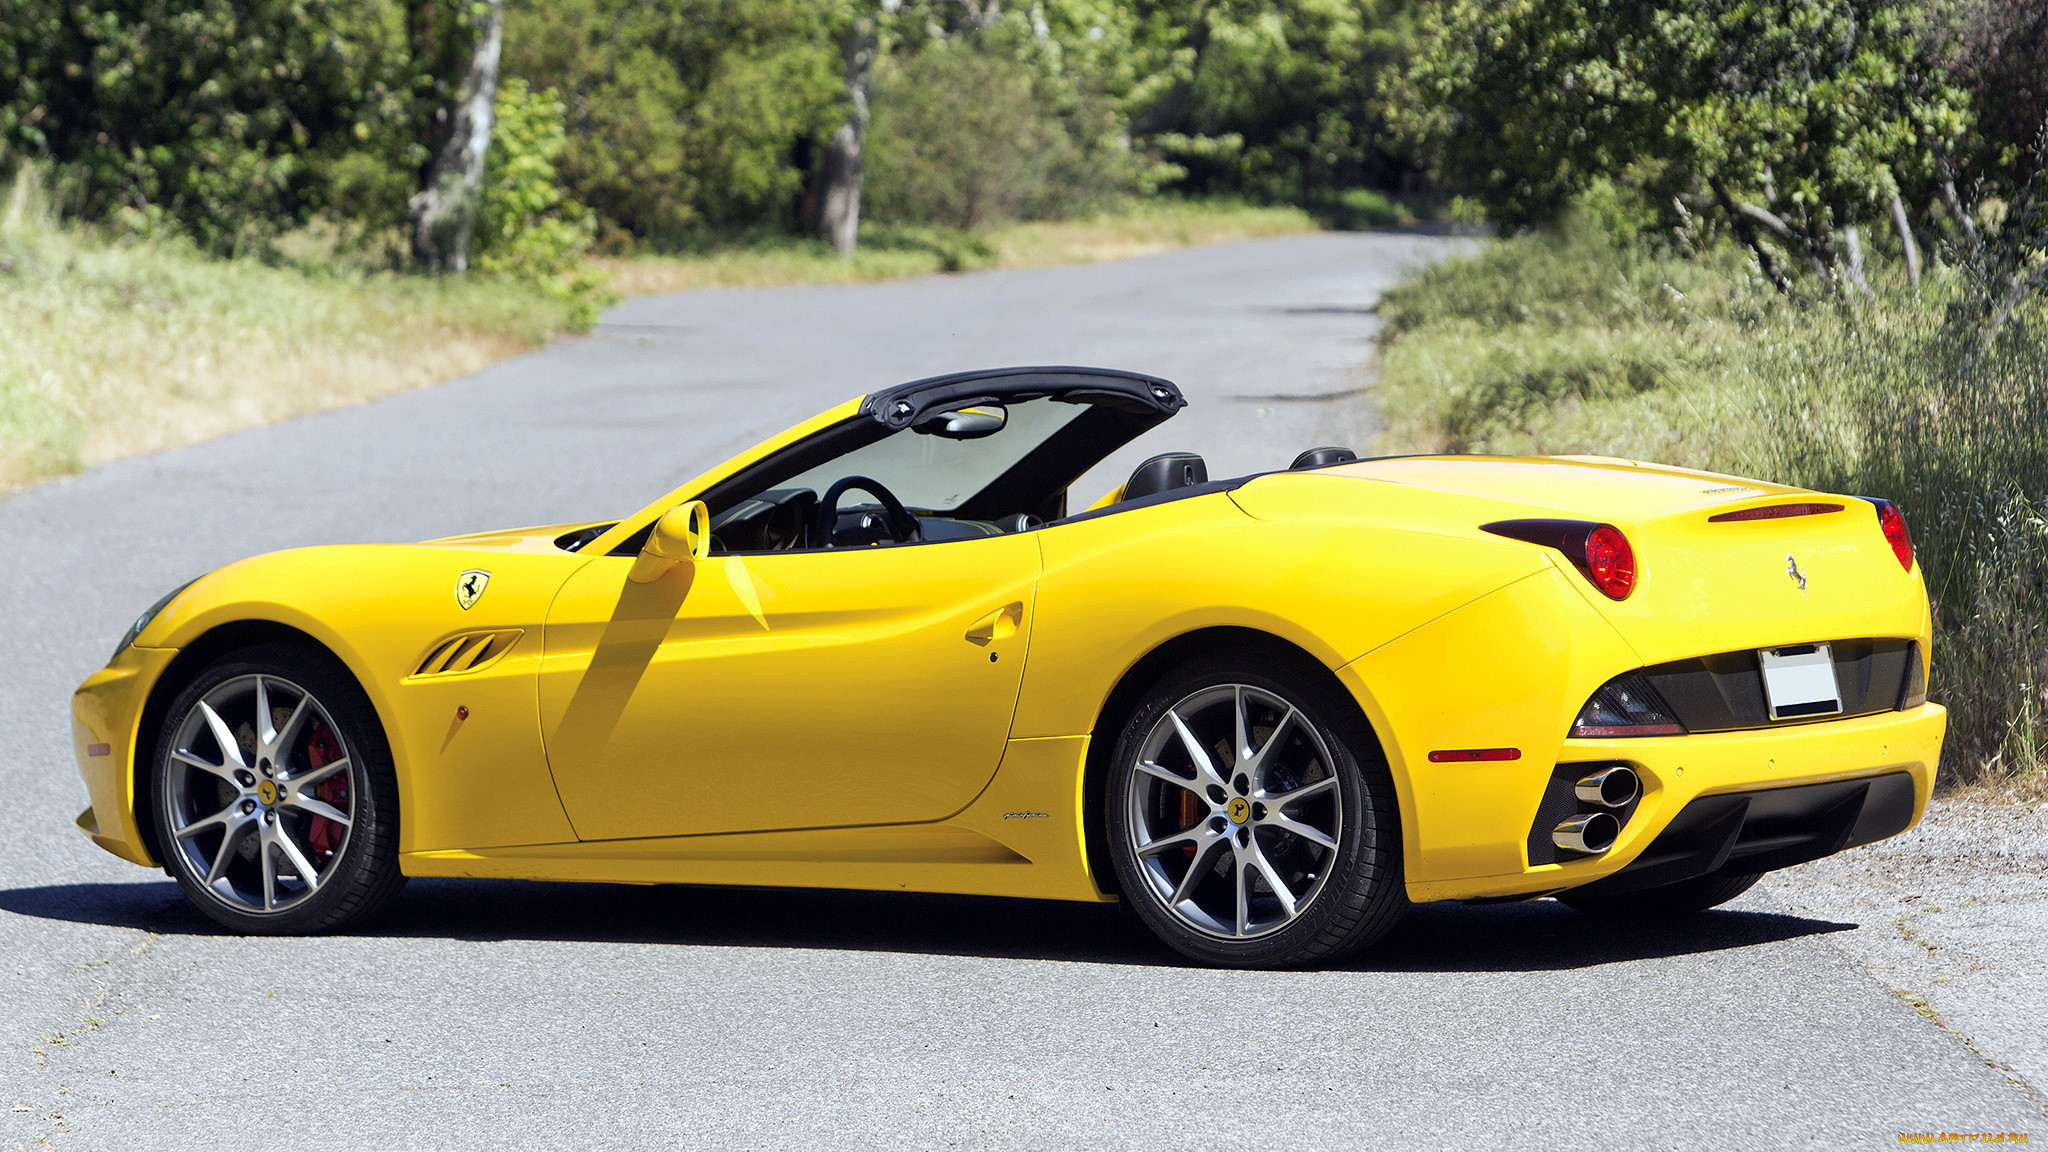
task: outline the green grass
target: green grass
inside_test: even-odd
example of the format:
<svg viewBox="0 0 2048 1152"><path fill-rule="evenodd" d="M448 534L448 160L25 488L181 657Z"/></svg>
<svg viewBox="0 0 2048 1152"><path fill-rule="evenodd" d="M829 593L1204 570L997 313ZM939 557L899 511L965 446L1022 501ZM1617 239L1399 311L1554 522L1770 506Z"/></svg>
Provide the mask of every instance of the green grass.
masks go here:
<svg viewBox="0 0 2048 1152"><path fill-rule="evenodd" d="M1379 405L1388 422L1381 450L1597 454L1686 465L1827 490L1893 498L1907 514L1937 614L1934 696L1952 709L1944 766L1948 779L2048 789L2048 307L2036 297L1988 350L1980 342L1982 303L1954 270L1937 270L1916 294L1880 266L1875 302L1821 290L1787 301L1765 285L1733 250L1686 253L1617 245L1581 227L1490 244L1473 257L1429 268L1384 298Z"/></svg>

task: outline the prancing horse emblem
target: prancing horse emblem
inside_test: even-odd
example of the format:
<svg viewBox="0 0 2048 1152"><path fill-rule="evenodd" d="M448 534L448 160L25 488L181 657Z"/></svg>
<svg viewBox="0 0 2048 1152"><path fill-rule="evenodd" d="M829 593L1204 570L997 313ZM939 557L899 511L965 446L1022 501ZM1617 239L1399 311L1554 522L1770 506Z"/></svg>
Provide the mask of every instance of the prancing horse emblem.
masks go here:
<svg viewBox="0 0 2048 1152"><path fill-rule="evenodd" d="M1788 576L1796 582L1803 596L1807 588L1807 576L1800 568L1792 554L1786 556L1787 564L1786 571Z"/></svg>
<svg viewBox="0 0 2048 1152"><path fill-rule="evenodd" d="M460 574L455 590L455 595L460 608L466 611L471 608L483 593L490 579L490 573L482 570L469 570Z"/></svg>

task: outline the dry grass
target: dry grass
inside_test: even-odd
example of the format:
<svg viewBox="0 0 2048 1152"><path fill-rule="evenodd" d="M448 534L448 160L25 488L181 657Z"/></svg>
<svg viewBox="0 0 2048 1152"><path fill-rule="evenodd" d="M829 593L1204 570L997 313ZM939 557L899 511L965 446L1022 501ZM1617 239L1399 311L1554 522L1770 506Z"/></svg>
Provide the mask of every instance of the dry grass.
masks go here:
<svg viewBox="0 0 2048 1152"><path fill-rule="evenodd" d="M109 244L48 223L31 176L17 181L0 216L0 437L0 490L116 458L197 442L246 427L362 401L446 379L542 343L567 322L571 307L531 289L493 281L439 282L386 275L311 275L295 269L212 260L176 243Z"/></svg>
<svg viewBox="0 0 2048 1152"><path fill-rule="evenodd" d="M230 432L429 385L539 346L577 322L574 304L534 286L483 277L436 280L369 271L296 253L291 267L209 259L178 242L112 243L52 222L32 167L19 174L0 212L0 491L110 460L199 442ZM1018 225L979 235L881 227L864 234L863 251L850 262L811 242L770 239L683 256L600 260L614 292L635 294L719 287L870 281L991 265L1023 267L1113 259L1188 245L1314 230L1314 220L1297 210L1210 204L1154 203L1079 223Z"/></svg>
<svg viewBox="0 0 2048 1152"><path fill-rule="evenodd" d="M852 259L843 259L821 244L784 238L758 239L687 255L600 258L594 263L609 275L611 288L625 296L716 288L867 282L984 267L1041 267L1121 259L1195 245L1316 231L1316 220L1300 209L1223 203L1160 201L1141 203L1114 213L1076 221L1014 224L972 234L918 228L864 227L862 247Z"/></svg>
<svg viewBox="0 0 2048 1152"><path fill-rule="evenodd" d="M1083 221L1019 224L999 230L990 236L998 267L1036 267L1123 259L1201 244L1228 242L1316 231L1318 224L1308 213L1296 208L1163 201L1143 205L1126 212Z"/></svg>

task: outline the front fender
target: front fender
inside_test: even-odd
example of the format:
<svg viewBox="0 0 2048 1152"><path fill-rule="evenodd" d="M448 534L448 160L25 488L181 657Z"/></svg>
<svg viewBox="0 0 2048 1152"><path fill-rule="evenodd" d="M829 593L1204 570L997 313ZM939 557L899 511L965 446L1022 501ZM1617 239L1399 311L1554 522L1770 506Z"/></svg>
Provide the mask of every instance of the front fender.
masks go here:
<svg viewBox="0 0 2048 1152"><path fill-rule="evenodd" d="M336 545L270 553L228 566L194 583L139 637L149 649L189 649L220 628L254 621L288 627L319 643L349 670L375 709L389 744L400 794L401 852L574 840L547 770L538 721L537 674L547 610L564 579L589 558L571 553L437 545ZM508 651L475 673L420 675L425 656L453 636L484 631L518 632ZM472 569L491 573L485 591L465 609L455 595L457 580ZM139 715L155 682L126 705Z"/></svg>

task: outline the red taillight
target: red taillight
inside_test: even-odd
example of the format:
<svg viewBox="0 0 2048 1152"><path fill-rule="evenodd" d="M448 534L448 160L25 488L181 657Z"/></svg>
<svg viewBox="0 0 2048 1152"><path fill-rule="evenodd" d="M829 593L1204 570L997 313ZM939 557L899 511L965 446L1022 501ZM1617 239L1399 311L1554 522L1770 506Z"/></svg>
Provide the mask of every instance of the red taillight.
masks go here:
<svg viewBox="0 0 2048 1152"><path fill-rule="evenodd" d="M1914 561L1913 550L1909 532L1903 516L1896 506L1887 501L1877 500L1877 506L1879 523L1883 534L1903 568L1910 572Z"/></svg>
<svg viewBox="0 0 2048 1152"><path fill-rule="evenodd" d="M1636 583L1636 567L1632 549L1624 535L1614 526L1602 524L1588 532L1584 547L1587 573L1592 583L1606 595L1615 600L1627 599Z"/></svg>
<svg viewBox="0 0 2048 1152"><path fill-rule="evenodd" d="M1619 529L1613 526L1585 521L1554 519L1527 519L1490 522L1480 526L1486 532L1556 549L1564 554L1587 580L1612 599L1625 600L1632 592L1638 577L1636 561L1629 542Z"/></svg>

